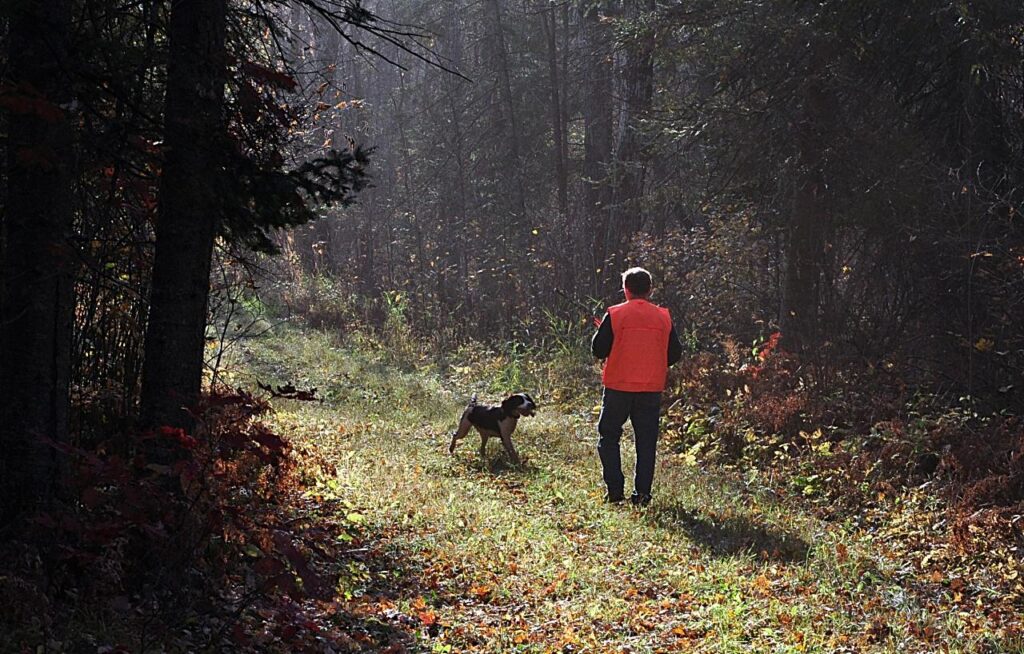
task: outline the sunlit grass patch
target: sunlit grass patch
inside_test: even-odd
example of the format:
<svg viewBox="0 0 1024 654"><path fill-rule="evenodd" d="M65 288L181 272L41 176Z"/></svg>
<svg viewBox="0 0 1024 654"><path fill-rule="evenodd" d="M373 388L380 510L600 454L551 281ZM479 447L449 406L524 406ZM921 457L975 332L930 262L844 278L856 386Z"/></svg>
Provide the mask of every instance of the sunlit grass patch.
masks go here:
<svg viewBox="0 0 1024 654"><path fill-rule="evenodd" d="M345 600L383 621L412 631L425 651L757 652L1016 652L1013 629L1003 631L979 608L966 602L954 613L908 584L907 562L887 558L888 545L851 525L822 522L770 491L757 476L662 456L656 473L655 502L645 510L603 504L592 407L597 392L585 402L559 404L538 393L539 415L522 420L513 438L526 463L513 467L495 443L482 461L471 438L451 457L446 442L468 397L482 386L496 396L520 388L490 389L486 377L474 385L470 370L444 371L428 366L395 368L381 349L343 346L325 333L286 331L276 339L252 343L236 363L235 376L317 388L323 403L278 401L277 425L301 446L332 462L337 473L322 481L323 491L345 499L391 560L403 562L393 578L383 571L351 578ZM631 441L623 439L623 468L632 468Z"/></svg>

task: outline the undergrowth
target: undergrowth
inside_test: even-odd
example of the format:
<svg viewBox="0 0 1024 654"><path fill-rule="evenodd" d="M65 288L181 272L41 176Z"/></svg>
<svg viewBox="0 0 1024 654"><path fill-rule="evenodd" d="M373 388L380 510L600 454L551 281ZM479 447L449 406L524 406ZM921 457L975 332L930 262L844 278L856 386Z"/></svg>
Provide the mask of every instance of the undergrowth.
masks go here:
<svg viewBox="0 0 1024 654"><path fill-rule="evenodd" d="M217 389L207 394L196 411L198 422L192 433L168 427L134 435L126 449L123 438L88 450L62 444L51 444L66 459L72 481L65 500L30 518L19 533L6 535L0 583L0 650L15 652L132 652L207 651L248 646L261 650L270 643L290 651L309 651L332 626L315 623L307 608L310 602L332 598L339 571L331 565L338 542L355 540L359 531L333 503L309 502L304 495L310 481L333 473L325 459L301 445L296 448L265 424L271 404L247 392Z"/></svg>

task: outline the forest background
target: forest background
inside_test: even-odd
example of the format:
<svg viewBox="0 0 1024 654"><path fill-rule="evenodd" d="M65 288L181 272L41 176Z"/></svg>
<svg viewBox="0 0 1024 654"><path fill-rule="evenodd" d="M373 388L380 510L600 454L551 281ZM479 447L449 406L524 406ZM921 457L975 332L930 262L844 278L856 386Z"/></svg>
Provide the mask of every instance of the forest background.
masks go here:
<svg viewBox="0 0 1024 654"><path fill-rule="evenodd" d="M617 0L444 2L327 0L106 3L87 0L3 3L2 228L0 235L0 511L7 543L78 564L132 521L138 539L124 556L147 557L189 532L194 555L224 524L231 484L264 484L289 451L279 437L245 422L267 407L249 391L227 392L221 364L239 342L271 334L280 321L295 321L346 339L375 338L399 366L455 367L495 356L510 365L496 387L524 381L517 371L542 362L556 370L545 401L572 403L594 389L585 343L595 315L618 300L618 272L636 263L653 270L658 302L671 309L690 352L670 387L665 420L671 450L698 462L790 471L790 491L837 514L923 483L949 507L952 533L966 552L989 539L1019 544L1024 493L1024 230L1024 9L1016 2L809 2ZM226 431L203 463L242 477L201 489L222 522L194 529L198 462L182 455L215 423ZM118 490L141 475L183 512L150 524L157 506ZM271 559L301 569L304 558L271 535L260 545Z"/></svg>

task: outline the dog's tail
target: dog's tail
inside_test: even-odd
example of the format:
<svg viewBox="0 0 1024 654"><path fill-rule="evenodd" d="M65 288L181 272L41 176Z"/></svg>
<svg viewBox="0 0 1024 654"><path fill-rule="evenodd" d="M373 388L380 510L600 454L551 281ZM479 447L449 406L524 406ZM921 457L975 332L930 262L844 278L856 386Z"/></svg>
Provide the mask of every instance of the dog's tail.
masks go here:
<svg viewBox="0 0 1024 654"><path fill-rule="evenodd" d="M477 406L478 402L477 401L477 395L478 394L474 393L469 402L465 408L463 414L465 416L470 413L473 408Z"/></svg>

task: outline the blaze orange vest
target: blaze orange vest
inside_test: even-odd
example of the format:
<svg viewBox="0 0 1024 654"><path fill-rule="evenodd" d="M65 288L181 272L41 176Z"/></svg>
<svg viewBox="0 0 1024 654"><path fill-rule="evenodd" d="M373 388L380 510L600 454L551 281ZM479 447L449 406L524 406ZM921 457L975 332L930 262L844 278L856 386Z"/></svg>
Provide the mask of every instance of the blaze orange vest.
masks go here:
<svg viewBox="0 0 1024 654"><path fill-rule="evenodd" d="M630 392L659 392L664 390L668 370L667 359L668 345L672 324L668 310L641 299L633 299L624 303L610 307L608 311L613 333L612 348L604 367L602 379L605 387L615 390Z"/></svg>

